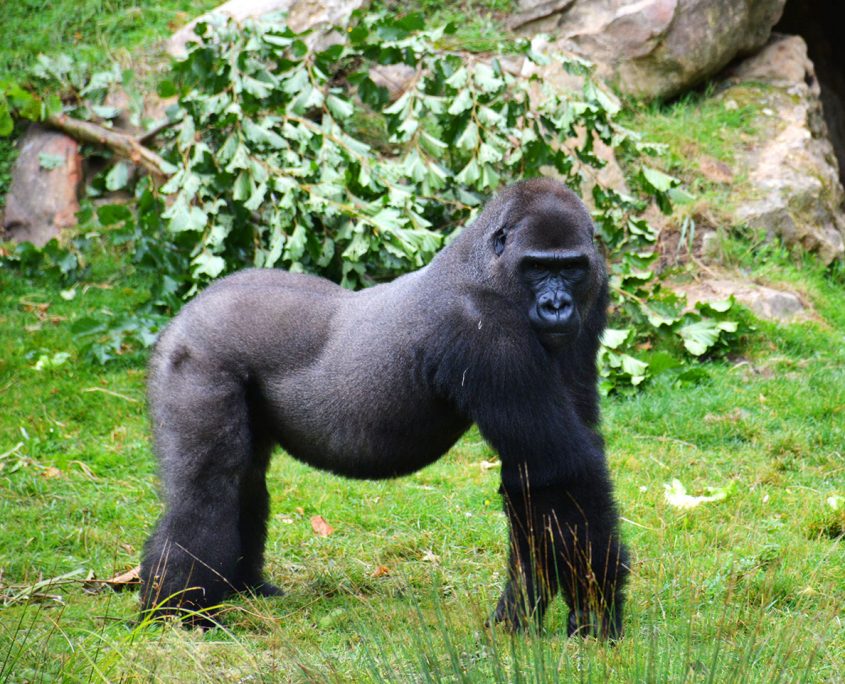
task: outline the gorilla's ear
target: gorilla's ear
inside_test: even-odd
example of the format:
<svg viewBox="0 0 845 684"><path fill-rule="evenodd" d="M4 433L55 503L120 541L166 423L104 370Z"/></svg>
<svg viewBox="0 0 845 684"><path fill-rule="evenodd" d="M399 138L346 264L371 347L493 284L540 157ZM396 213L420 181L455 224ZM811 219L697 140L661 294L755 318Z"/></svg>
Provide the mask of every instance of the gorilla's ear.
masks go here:
<svg viewBox="0 0 845 684"><path fill-rule="evenodd" d="M508 234L510 230L508 226L502 226L493 234L493 249L497 257L502 255L504 250Z"/></svg>

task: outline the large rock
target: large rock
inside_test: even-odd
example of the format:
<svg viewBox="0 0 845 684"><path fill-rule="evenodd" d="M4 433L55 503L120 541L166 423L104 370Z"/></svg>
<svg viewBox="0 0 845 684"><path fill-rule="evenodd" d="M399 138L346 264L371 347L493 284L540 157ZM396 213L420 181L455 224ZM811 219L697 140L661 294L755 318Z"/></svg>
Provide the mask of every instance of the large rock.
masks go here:
<svg viewBox="0 0 845 684"><path fill-rule="evenodd" d="M673 289L685 295L689 303L724 300L732 296L740 303L748 307L758 316L767 320L788 321L810 317L799 295L789 290L771 288L751 281L740 280L729 275L700 282L677 284L673 285Z"/></svg>
<svg viewBox="0 0 845 684"><path fill-rule="evenodd" d="M352 12L362 6L366 0L230 0L192 21L173 35L166 44L165 48L172 56L181 56L185 54L187 42L198 40L193 30L198 22L207 21L213 15L226 15L239 22L252 18L258 18L275 12L287 12L287 24L296 31L302 31L313 28L317 29L314 40L325 41L326 37L322 29L346 25Z"/></svg>
<svg viewBox="0 0 845 684"><path fill-rule="evenodd" d="M562 10L523 23L518 30L531 33L547 32L553 35L560 46L573 51L596 63L598 74L627 94L645 98L669 97L678 94L699 82L716 74L737 56L751 53L764 45L782 12L786 0L577 0L573 3L561 3ZM523 0L524 9L517 16L531 16L547 5L530 0Z"/></svg>
<svg viewBox="0 0 845 684"><path fill-rule="evenodd" d="M842 212L845 194L839 180L839 171L833 147L828 137L819 96L819 87L803 39L797 36L774 36L763 51L739 65L732 73L731 79L737 83L752 81L767 83L769 87L761 91L761 112L754 124L759 144L739 154L737 160L739 166L748 176L748 197L734 197L738 202L733 221L764 229L771 235L779 235L787 245L799 245L818 254L825 263L842 258L845 253L845 217ZM733 96L730 87L720 95L728 103Z"/></svg>
<svg viewBox="0 0 845 684"><path fill-rule="evenodd" d="M12 171L12 179L7 197L3 226L5 233L3 238L18 241L28 241L38 246L42 246L51 239L58 236L61 229L76 225L76 212L80 210L77 194L82 178L82 163L78 143L66 135L37 126L31 126L19 142L20 152Z"/></svg>

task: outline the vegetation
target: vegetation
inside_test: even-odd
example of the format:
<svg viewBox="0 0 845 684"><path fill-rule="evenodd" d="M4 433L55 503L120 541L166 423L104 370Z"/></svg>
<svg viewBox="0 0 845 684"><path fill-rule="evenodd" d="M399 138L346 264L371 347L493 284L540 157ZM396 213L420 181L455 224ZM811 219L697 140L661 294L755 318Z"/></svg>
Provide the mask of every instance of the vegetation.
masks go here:
<svg viewBox="0 0 845 684"><path fill-rule="evenodd" d="M729 318L732 300L686 306L685 299L661 287L654 269L656 232L642 216L651 198L666 213L674 200L688 201L677 180L644 164L641 157L656 150L618 122L619 104L591 79L586 64L536 53L526 41L513 45L532 66L556 64L583 79L581 94L562 93L536 78L512 77L494 57L476 59L449 51L441 44L453 26L427 29L421 13L395 18L373 14L358 17L346 33L346 40L316 52L308 47L308 33L297 34L279 21L260 23L209 22L196 27L201 39L159 84L161 95L180 95L159 156L144 149L143 165L152 174L135 186L126 161L116 161L88 189L95 194L134 187L138 212L111 204L97 209L95 229L118 226L117 238L132 245L133 259L159 274L148 302L127 318L93 317L76 325L91 356L105 363L130 339L152 341L162 305L172 312L203 283L244 266L274 267L319 273L350 287L364 286L426 264L451 233L473 218L487 196L506 183L547 172L555 172L571 187L589 193L599 240L609 261L615 315L600 357L603 392L629 391L654 373L671 372L680 382L690 378L687 360L723 352L737 339L738 323ZM101 102L110 87L125 80L116 69L89 74L66 58L41 58L35 72L39 92L11 84L0 102L0 118L14 114L78 132L83 125L66 119L69 112L81 120L116 118L118 110ZM601 143L626 156L637 197L600 183L595 172L606 164L596 149ZM370 74L383 65L398 65L413 71L409 86L394 102ZM25 256L16 251L8 261L22 263ZM640 353L660 346L657 357Z"/></svg>
<svg viewBox="0 0 845 684"><path fill-rule="evenodd" d="M233 599L222 616L226 628L205 633L136 624L137 596L95 583L133 567L159 510L144 404L144 347L167 309L179 306L180 286L160 274L189 273L188 252L173 248L159 195L143 185L132 207L86 205L78 238L62 248L5 247L0 276L0 526L0 681L550 681L841 682L845 659L841 606L845 581L845 346L845 273L792 254L745 231L725 230L721 247L728 264L765 283L789 283L811 308L805 319L781 325L753 320L749 313L730 311L732 318L757 330L709 363L670 370L683 338L633 336L624 343L652 364L653 378L632 396L610 396L604 403L604 432L634 565L624 639L617 646L565 638L564 607L557 601L542 635L511 636L483 625L504 581L506 522L499 503L497 459L473 429L442 462L396 482L351 482L308 469L280 453L269 474L273 508L267 554L269 576L288 590L282 599ZM690 159L704 154L725 162L731 149L719 141L742 132L745 118L711 108L706 97L637 113L623 122L669 144L666 172L680 175L701 194ZM310 517L321 516L335 529L329 536L316 535ZM636 323L637 310L619 307L617 321ZM374 244L375 278L384 264L380 244ZM102 22L123 5L103 4ZM659 299L659 283L648 279L648 295ZM350 131L360 136L366 117Z"/></svg>

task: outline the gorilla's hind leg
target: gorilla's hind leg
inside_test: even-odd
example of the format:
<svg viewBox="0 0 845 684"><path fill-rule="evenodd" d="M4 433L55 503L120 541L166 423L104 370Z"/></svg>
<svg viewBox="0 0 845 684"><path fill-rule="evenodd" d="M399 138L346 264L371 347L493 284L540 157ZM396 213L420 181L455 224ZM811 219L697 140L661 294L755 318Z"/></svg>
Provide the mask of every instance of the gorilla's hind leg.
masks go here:
<svg viewBox="0 0 845 684"><path fill-rule="evenodd" d="M266 486L266 473L272 448L272 443L256 445L251 465L245 474L241 484L240 500L239 530L243 555L239 558L235 586L238 591L245 591L260 596L270 597L284 595L282 589L264 579L263 570L269 511L269 496Z"/></svg>
<svg viewBox="0 0 845 684"><path fill-rule="evenodd" d="M237 588L239 563L243 553L241 514L244 485L253 455L253 437L242 385L232 378L181 372L182 368L170 366L155 376L150 398L156 444L165 498L165 511L144 551L141 568L143 585L142 608L160 613L182 613L186 611L202 611L218 604Z"/></svg>

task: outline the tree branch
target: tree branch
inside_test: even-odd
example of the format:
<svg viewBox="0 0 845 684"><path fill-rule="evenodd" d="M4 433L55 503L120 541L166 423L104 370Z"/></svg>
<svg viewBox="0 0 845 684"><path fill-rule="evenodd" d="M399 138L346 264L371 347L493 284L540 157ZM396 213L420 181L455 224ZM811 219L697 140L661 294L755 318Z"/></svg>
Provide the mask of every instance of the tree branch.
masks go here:
<svg viewBox="0 0 845 684"><path fill-rule="evenodd" d="M94 123L72 118L64 114L50 115L46 120L46 124L63 132L79 141L99 144L108 147L116 153L148 171L152 175L160 179L165 179L169 175L165 170L169 165L158 155L141 144L132 136L109 129Z"/></svg>

